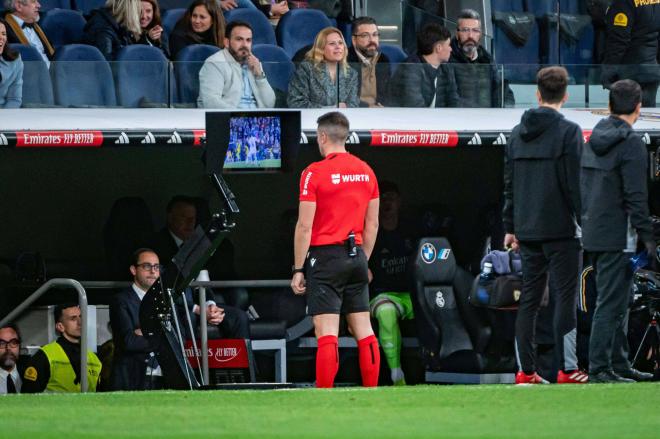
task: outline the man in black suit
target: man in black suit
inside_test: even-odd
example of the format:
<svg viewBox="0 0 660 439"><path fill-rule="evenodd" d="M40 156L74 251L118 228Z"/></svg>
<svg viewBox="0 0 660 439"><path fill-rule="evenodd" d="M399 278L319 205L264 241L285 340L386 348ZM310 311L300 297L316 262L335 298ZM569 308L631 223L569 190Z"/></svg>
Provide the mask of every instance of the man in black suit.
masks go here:
<svg viewBox="0 0 660 439"><path fill-rule="evenodd" d="M38 0L5 0L5 8L8 11L4 18L8 24L7 33L8 39L10 43L18 43L35 47L48 65L54 54L54 50L47 37L39 25L38 26L40 5Z"/></svg>
<svg viewBox="0 0 660 439"><path fill-rule="evenodd" d="M22 369L19 373L18 361L19 357L21 340L17 326L13 324L8 324L0 328L0 394L20 393L22 382L21 378L22 374Z"/></svg>

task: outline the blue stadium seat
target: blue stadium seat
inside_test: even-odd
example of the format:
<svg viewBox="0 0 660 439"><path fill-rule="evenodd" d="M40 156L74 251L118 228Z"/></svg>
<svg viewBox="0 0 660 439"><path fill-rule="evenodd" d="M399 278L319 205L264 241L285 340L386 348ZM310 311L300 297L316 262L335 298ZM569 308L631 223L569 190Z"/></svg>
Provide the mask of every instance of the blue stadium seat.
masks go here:
<svg viewBox="0 0 660 439"><path fill-rule="evenodd" d="M186 9L190 4L193 0L159 0L159 5L161 12L166 10L184 8L182 9Z"/></svg>
<svg viewBox="0 0 660 439"><path fill-rule="evenodd" d="M175 9L169 9L165 11L162 15L162 26L166 34L170 36L176 24L183 15L185 14L186 10L185 8L177 8Z"/></svg>
<svg viewBox="0 0 660 439"><path fill-rule="evenodd" d="M290 79L294 72L295 67L284 50L278 46L267 44L259 44L253 46L253 53L262 63L263 69L270 84L274 89L278 89L283 92L287 92Z"/></svg>
<svg viewBox="0 0 660 439"><path fill-rule="evenodd" d="M520 82L525 83L534 82L539 62L539 32L538 25L534 20L533 29L529 38L524 46L519 46L513 43L500 26L494 26L494 40L493 45L495 58L497 64L505 64L504 69L504 75L506 79L512 82Z"/></svg>
<svg viewBox="0 0 660 439"><path fill-rule="evenodd" d="M539 19L545 18L545 14L556 13L557 9L557 0L528 0L527 2L526 11L532 13Z"/></svg>
<svg viewBox="0 0 660 439"><path fill-rule="evenodd" d="M296 52L302 48L313 43L319 31L327 27L331 26L331 22L323 12L313 9L294 9L283 15L278 24L276 30L276 34L278 45L282 47L290 58L293 58Z"/></svg>
<svg viewBox="0 0 660 439"><path fill-rule="evenodd" d="M88 16L92 10L100 8L105 5L106 0L75 0L76 9L82 12L83 16Z"/></svg>
<svg viewBox="0 0 660 439"><path fill-rule="evenodd" d="M199 94L199 72L205 60L212 55L220 50L218 47L209 45L199 45L188 46L181 50L177 55L174 65L174 73L178 89L178 99L177 103L186 106L196 106L197 99Z"/></svg>
<svg viewBox="0 0 660 439"><path fill-rule="evenodd" d="M570 14L579 14L585 12L580 10L580 0L559 0L561 13ZM587 2L582 2L585 3Z"/></svg>
<svg viewBox="0 0 660 439"><path fill-rule="evenodd" d="M83 30L86 22L82 15L79 11L75 11L68 9L52 9L46 13L40 23L40 25L54 48L56 49L63 45L81 43L83 36Z"/></svg>
<svg viewBox="0 0 660 439"><path fill-rule="evenodd" d="M249 23L252 27L253 31L253 44L268 44L275 45L277 44L272 24L269 21L261 11L255 9L241 8L225 11L224 16L227 23L235 21L241 21Z"/></svg>
<svg viewBox="0 0 660 439"><path fill-rule="evenodd" d="M10 44L10 47L19 52L24 65L23 78L22 107L46 107L54 105L53 92L51 81L47 65L36 48L30 45Z"/></svg>
<svg viewBox="0 0 660 439"><path fill-rule="evenodd" d="M110 66L101 53L96 47L82 44L73 44L60 47L56 52L51 67L55 104L70 107L105 106L116 106L116 98L112 72Z"/></svg>
<svg viewBox="0 0 660 439"><path fill-rule="evenodd" d="M148 107L159 106L164 107L168 105L168 88L169 64L161 49L146 45L136 44L124 47L118 53L114 71L118 105L125 107Z"/></svg>
<svg viewBox="0 0 660 439"><path fill-rule="evenodd" d="M399 63L403 62L408 56L405 52L401 47L395 45L385 44L381 44L380 47L381 52L387 56L389 60L390 64L390 70L392 74Z"/></svg>
<svg viewBox="0 0 660 439"><path fill-rule="evenodd" d="M523 0L491 0L491 11L516 12L523 12L524 10Z"/></svg>
<svg viewBox="0 0 660 439"><path fill-rule="evenodd" d="M71 9L71 0L39 0L40 6L40 12L43 13L57 8L62 9Z"/></svg>

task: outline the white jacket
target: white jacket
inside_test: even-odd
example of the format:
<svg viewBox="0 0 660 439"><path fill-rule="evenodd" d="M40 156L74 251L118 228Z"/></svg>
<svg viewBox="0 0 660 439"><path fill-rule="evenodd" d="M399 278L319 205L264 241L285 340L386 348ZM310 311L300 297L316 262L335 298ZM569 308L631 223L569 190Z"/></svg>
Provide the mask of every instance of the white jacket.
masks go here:
<svg viewBox="0 0 660 439"><path fill-rule="evenodd" d="M206 59L199 73L199 84L198 108L238 108L243 90L242 68L227 49L223 49ZM264 74L261 78L256 78L252 72L248 70L249 80L258 108L274 108L276 98L274 92Z"/></svg>

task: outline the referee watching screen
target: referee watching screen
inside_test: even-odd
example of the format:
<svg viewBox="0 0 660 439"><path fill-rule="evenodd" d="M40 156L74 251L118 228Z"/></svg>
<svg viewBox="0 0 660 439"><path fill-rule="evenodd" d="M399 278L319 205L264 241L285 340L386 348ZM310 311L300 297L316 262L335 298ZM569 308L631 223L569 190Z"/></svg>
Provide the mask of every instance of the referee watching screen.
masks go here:
<svg viewBox="0 0 660 439"><path fill-rule="evenodd" d="M307 294L308 312L312 315L318 344L316 363L316 386L324 388L333 386L338 367L338 337L340 314L344 312L351 333L358 341L359 361L363 386L377 386L380 363L379 346L370 323L368 287L368 260L374 246L378 228L379 194L377 181L373 170L364 162L346 151L345 144L349 131L349 122L341 112L330 112L318 118L317 139L322 160L311 164L303 171L300 182L299 213L294 240L294 265L291 286L295 294Z"/></svg>

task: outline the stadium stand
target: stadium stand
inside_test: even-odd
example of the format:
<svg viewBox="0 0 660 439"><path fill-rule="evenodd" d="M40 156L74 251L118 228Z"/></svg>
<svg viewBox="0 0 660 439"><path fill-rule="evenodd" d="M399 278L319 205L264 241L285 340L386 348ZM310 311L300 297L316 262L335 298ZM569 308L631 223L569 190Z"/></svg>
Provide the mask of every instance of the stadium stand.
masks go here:
<svg viewBox="0 0 660 439"><path fill-rule="evenodd" d="M168 82L169 64L162 51L158 48L152 46L136 44L124 47L119 52L114 66L118 105L125 107L165 107L169 104Z"/></svg>
<svg viewBox="0 0 660 439"><path fill-rule="evenodd" d="M9 46L19 52L24 63L23 80L23 84L22 107L45 107L54 105L53 91L49 71L45 62L37 50L33 46L17 44L12 44Z"/></svg>
<svg viewBox="0 0 660 439"><path fill-rule="evenodd" d="M386 55L389 60L391 73L393 73L399 63L403 62L408 56L401 47L395 45L389 44L381 44L380 47L381 52Z"/></svg>
<svg viewBox="0 0 660 439"><path fill-rule="evenodd" d="M218 47L209 45L200 45L188 46L181 50L178 54L174 64L174 73L178 90L178 98L177 105L182 106L195 107L199 92L199 71L207 58L220 50Z"/></svg>
<svg viewBox="0 0 660 439"><path fill-rule="evenodd" d="M114 82L110 66L101 53L96 47L82 44L73 44L61 47L55 54L51 70L55 103L62 106L71 107L102 106L116 106L116 100Z"/></svg>
<svg viewBox="0 0 660 439"><path fill-rule="evenodd" d="M71 9L71 0L42 0L39 2L41 6L39 11L43 13L55 9Z"/></svg>
<svg viewBox="0 0 660 439"><path fill-rule="evenodd" d="M40 22L41 27L51 43L56 50L63 45L80 43L82 40L84 27L86 22L82 15L79 11L75 11L68 9L58 9L49 10Z"/></svg>
<svg viewBox="0 0 660 439"><path fill-rule="evenodd" d="M176 8L174 9L169 9L164 11L162 17L162 25L165 32L169 37L179 19L185 14L186 10L185 8Z"/></svg>
<svg viewBox="0 0 660 439"><path fill-rule="evenodd" d="M241 21L249 23L252 27L253 33L253 44L265 44L276 45L277 43L274 30L272 25L261 11L254 9L242 8L239 8L228 11L226 11L224 15L227 24L234 21Z"/></svg>
<svg viewBox="0 0 660 439"><path fill-rule="evenodd" d="M97 9L103 7L105 3L105 0L75 0L76 8L78 10L85 16L89 15L93 9Z"/></svg>
<svg viewBox="0 0 660 439"><path fill-rule="evenodd" d="M320 11L312 9L294 9L282 17L279 22L276 29L276 35L278 44L283 48L290 58L293 58L297 51L306 46L313 44L315 38L319 31L332 25L327 16Z"/></svg>
<svg viewBox="0 0 660 439"><path fill-rule="evenodd" d="M188 7L192 0L159 0L159 6L161 11L166 10L183 8L184 9Z"/></svg>

